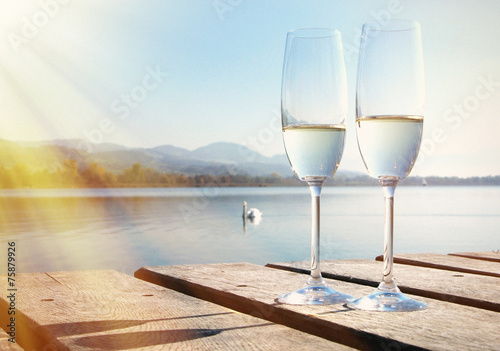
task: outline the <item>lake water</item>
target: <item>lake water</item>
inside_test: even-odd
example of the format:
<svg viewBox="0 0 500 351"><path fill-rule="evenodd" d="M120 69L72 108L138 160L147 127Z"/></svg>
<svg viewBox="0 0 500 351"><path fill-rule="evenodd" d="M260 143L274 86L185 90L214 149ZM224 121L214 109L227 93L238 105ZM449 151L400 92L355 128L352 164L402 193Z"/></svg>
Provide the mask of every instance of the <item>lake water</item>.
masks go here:
<svg viewBox="0 0 500 351"><path fill-rule="evenodd" d="M112 269L131 274L142 266L226 262L247 262L262 264L273 262L310 260L310 198L308 187L286 188L91 189L11 190L0 191L0 274L7 274L7 242L16 242L16 272L33 272L67 270ZM467 251L488 251L500 249L500 187L423 187L401 186L396 190L395 205L395 253L425 252L444 253ZM383 252L384 205L382 187L325 187L322 194L321 215L321 259L373 258ZM242 201L264 212L260 222L243 222L242 216Z"/></svg>

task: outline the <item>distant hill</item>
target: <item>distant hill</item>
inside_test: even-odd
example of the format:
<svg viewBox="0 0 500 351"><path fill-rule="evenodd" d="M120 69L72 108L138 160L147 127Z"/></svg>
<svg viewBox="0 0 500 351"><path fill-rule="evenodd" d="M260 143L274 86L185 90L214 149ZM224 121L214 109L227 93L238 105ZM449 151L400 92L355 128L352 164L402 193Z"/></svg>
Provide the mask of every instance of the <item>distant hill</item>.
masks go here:
<svg viewBox="0 0 500 351"><path fill-rule="evenodd" d="M48 144L44 144L36 147L28 146L24 146L17 143L0 139L0 165L7 168L19 164L24 164L34 169L52 169L58 167L71 151L67 147Z"/></svg>
<svg viewBox="0 0 500 351"><path fill-rule="evenodd" d="M163 145L161 146L155 147L151 149L152 151L157 152L164 155L177 156L181 158L184 157L188 157L188 156L191 151L185 149L170 145Z"/></svg>
<svg viewBox="0 0 500 351"><path fill-rule="evenodd" d="M191 175L202 174L209 174L220 175L230 173L263 176L276 172L285 177L293 175L285 154L267 157L245 146L233 143L219 142L198 148L192 151L171 145L163 145L151 148L131 148L120 145L107 143L99 144L92 144L92 148L81 147L86 143L78 139L69 139L47 140L35 142L14 142L0 139L0 165L4 167L11 167L16 164L23 163L35 169L54 169L60 167L65 159L76 159L80 167L85 167L90 163L95 162L112 172L121 172L135 163L140 163L145 168L151 168L159 172L180 173Z"/></svg>
<svg viewBox="0 0 500 351"><path fill-rule="evenodd" d="M67 139L49 140L34 142L16 142L0 139L0 166L9 169L17 165L21 168L28 168L32 173L45 170L54 171L63 168L64 161L70 159L76 160L81 171L87 169L89 164L96 162L107 171L117 174L122 173L136 163L140 163L143 169L150 168L160 173L181 174L192 176L203 175L211 175L215 176L226 175L267 176L277 173L283 178L295 178L285 154L275 155L269 158L245 146L233 143L219 142L198 148L192 151L171 145L163 145L151 148L132 148L116 144L106 143L81 148L83 144L88 146L85 141L77 139ZM500 176L474 177L465 178L453 177L426 177L424 183L424 178L416 176L407 178L400 185L421 185L426 182L429 186L444 185L500 185ZM369 177L366 173L362 173L345 170L340 170L327 184L346 185L379 185L378 181Z"/></svg>
<svg viewBox="0 0 500 351"><path fill-rule="evenodd" d="M120 171L134 163L139 162L145 167L154 169L162 172L181 173L190 175L201 174L211 174L218 175L230 173L237 174L260 175L267 175L276 172L283 176L293 175L286 156L276 157L267 157L242 145L233 143L217 142L191 151L171 145L164 145L152 148L119 150L103 152L94 152L85 157L85 162L97 162L112 171Z"/></svg>

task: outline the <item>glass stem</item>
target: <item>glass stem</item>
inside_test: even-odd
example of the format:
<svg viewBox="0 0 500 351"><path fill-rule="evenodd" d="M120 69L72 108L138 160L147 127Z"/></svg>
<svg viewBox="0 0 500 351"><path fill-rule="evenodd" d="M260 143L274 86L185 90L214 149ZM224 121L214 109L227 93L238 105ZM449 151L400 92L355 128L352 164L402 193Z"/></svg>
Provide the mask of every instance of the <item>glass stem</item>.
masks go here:
<svg viewBox="0 0 500 351"><path fill-rule="evenodd" d="M383 283L388 289L395 287L395 283L393 279L393 225L394 203L394 195L396 186L399 182L396 180L384 180L382 183L385 201L385 214L384 237L384 251L383 260L384 264L383 273Z"/></svg>
<svg viewBox="0 0 500 351"><path fill-rule="evenodd" d="M322 282L322 278L320 268L320 198L322 187L322 182L311 182L309 183L311 194L311 212L312 216L311 227L311 262L310 283L318 283Z"/></svg>

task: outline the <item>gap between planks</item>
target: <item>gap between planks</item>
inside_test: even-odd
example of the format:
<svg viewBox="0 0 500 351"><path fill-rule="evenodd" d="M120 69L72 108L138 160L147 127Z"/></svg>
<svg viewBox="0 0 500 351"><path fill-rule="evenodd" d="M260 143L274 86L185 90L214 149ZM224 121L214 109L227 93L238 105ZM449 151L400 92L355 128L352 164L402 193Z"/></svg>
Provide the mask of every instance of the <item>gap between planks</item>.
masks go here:
<svg viewBox="0 0 500 351"><path fill-rule="evenodd" d="M351 350L342 345L280 325L274 324L215 305L135 278L115 271L74 271L70 272L38 273L22 273L16 276L16 286L20 294L16 304L16 340L27 350L81 350L98 349L102 350L129 349L230 350L268 350L273 349L308 350L312 344L319 349ZM0 324L6 325L8 303L5 296L0 296ZM0 279L0 289L7 289L7 279L4 275ZM4 349L0 337L0 350Z"/></svg>
<svg viewBox="0 0 500 351"><path fill-rule="evenodd" d="M479 308L496 312L500 312L500 293L497 288L499 280L495 277L474 275L466 273L456 274L452 272L423 267L394 264L394 270L395 278L401 291L405 293L457 304ZM375 261L349 259L345 260L325 260L321 262L322 277L331 279L373 287L377 287L382 277L382 264ZM266 267L304 274L309 274L310 270L306 268L310 262L290 262L267 264ZM470 297L470 291L475 291L474 297ZM478 290L476 286L480 286L483 288Z"/></svg>
<svg viewBox="0 0 500 351"><path fill-rule="evenodd" d="M483 260L471 259L454 255L428 254L400 254L394 255L394 263L415 266L426 267L436 269L465 273L488 276L499 278L500 276L500 266L495 263ZM383 261L383 256L381 255L376 257L376 261Z"/></svg>
<svg viewBox="0 0 500 351"><path fill-rule="evenodd" d="M500 263L500 252L496 251L497 252L469 252L453 253L449 253L448 255L480 260L484 260L487 261Z"/></svg>
<svg viewBox="0 0 500 351"><path fill-rule="evenodd" d="M316 306L294 306L279 304L275 299L279 294L297 288L296 284L303 284L305 277L291 272L248 264L232 264L144 267L135 272L136 277L206 300L277 323L282 324L356 348L369 350L386 348L447 350L464 349L500 349L500 336L494 331L500 320L500 313L446 302L420 298L429 304L429 308L419 312L383 313L352 310L342 305ZM355 296L362 296L372 291L372 288L362 285L330 280L329 283L337 289ZM485 333L478 334L475 330L480 327Z"/></svg>

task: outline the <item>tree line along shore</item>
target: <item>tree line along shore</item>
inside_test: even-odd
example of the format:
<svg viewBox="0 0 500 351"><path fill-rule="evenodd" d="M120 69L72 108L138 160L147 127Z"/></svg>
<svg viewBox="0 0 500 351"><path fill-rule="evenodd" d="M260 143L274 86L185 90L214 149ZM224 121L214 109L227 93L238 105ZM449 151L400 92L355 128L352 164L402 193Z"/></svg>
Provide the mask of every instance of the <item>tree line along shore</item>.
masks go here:
<svg viewBox="0 0 500 351"><path fill-rule="evenodd" d="M139 163L135 163L128 168L118 173L110 172L95 162L81 168L75 159L68 159L63 162L62 167L54 170L33 170L25 164L17 164L10 168L0 167L0 188L73 188L77 187L88 188L137 187L195 187L218 186L224 187L233 186L295 186L304 185L295 176L284 177L275 172L267 176L259 176L243 174L199 174L193 175L174 173L159 172L150 168L145 168ZM500 176L474 177L467 178L451 177L439 177L435 176L423 178L416 176L401 181L401 185L500 185ZM356 186L379 185L378 181L366 175L347 175L339 172L335 177L327 181L325 185L348 186Z"/></svg>

